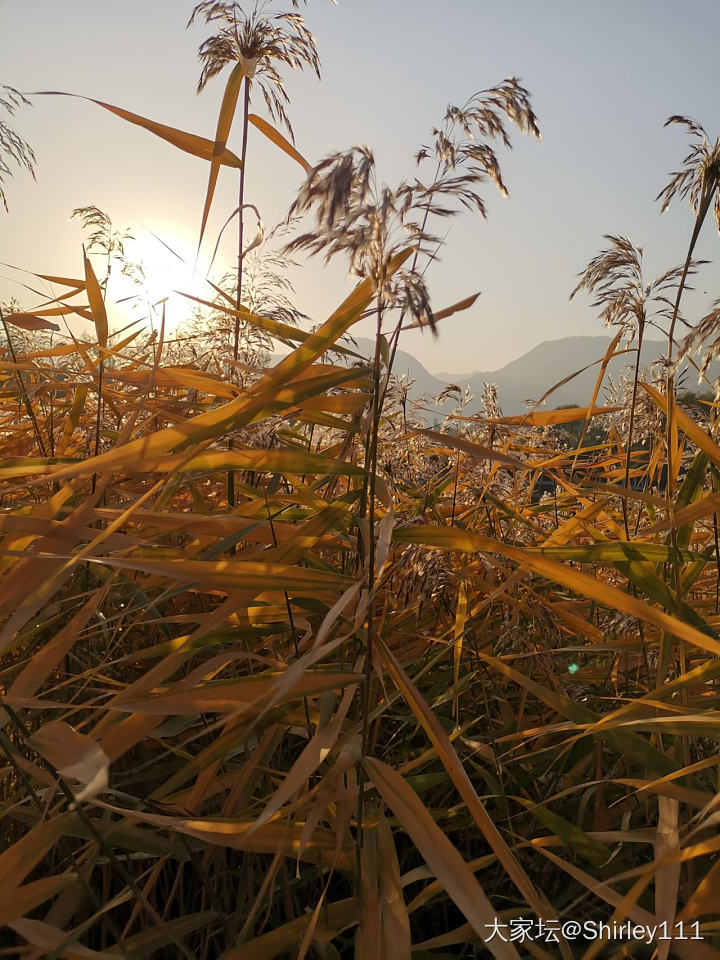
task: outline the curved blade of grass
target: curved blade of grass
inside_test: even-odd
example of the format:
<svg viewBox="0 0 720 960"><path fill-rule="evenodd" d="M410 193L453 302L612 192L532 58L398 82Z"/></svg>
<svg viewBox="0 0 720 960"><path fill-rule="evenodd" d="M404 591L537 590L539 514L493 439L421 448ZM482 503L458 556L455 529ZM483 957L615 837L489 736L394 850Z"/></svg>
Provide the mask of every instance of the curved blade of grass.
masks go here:
<svg viewBox="0 0 720 960"><path fill-rule="evenodd" d="M140 571L188 583L198 584L212 589L277 590L310 595L317 593L326 594L343 591L353 583L352 579L343 575L283 564L228 560L213 561L132 559L107 557L97 561L110 566Z"/></svg>
<svg viewBox="0 0 720 960"><path fill-rule="evenodd" d="M582 418L589 419L615 412L621 408L615 407L572 407L546 411L537 411L522 415L503 417L492 419L487 422L505 425L540 426L560 425L573 422Z"/></svg>
<svg viewBox="0 0 720 960"><path fill-rule="evenodd" d="M377 642L383 659L395 683L409 704L415 716L424 729L468 810L498 858L509 877L538 916L548 918L551 913L550 905L538 891L506 843L481 801L446 732L395 656L382 639L378 637Z"/></svg>
<svg viewBox="0 0 720 960"><path fill-rule="evenodd" d="M363 764L376 789L394 813L429 866L448 894L470 923L478 936L485 942L487 950L499 960L519 960L515 946L496 937L486 940L497 913L470 869L457 850L437 825L415 792L395 770L377 759L365 757Z"/></svg>
<svg viewBox="0 0 720 960"><path fill-rule="evenodd" d="M47 330L59 331L60 327L56 324L32 313L18 312L19 313L2 314L5 321L19 328L30 331Z"/></svg>
<svg viewBox="0 0 720 960"><path fill-rule="evenodd" d="M459 715L459 692L460 672L465 629L468 617L467 594L467 585L464 579L459 583L454 631L453 650L453 711L457 722Z"/></svg>
<svg viewBox="0 0 720 960"><path fill-rule="evenodd" d="M592 893L614 907L622 903L624 897L610 886L583 871L542 846L536 844L535 849ZM683 942L676 939L673 943L673 950L681 960L713 960L716 954L714 949L698 941L694 942ZM652 913L634 904L626 914L636 923L652 929L656 924Z"/></svg>
<svg viewBox="0 0 720 960"><path fill-rule="evenodd" d="M482 660L532 694L560 715L579 725L596 724L591 734L604 737L621 753L633 758L646 769L662 776L676 771L678 767L668 756L636 734L612 730L604 730L603 725L604 718L582 704L577 703L547 688L516 670L502 660L478 650L476 655Z"/></svg>
<svg viewBox="0 0 720 960"><path fill-rule="evenodd" d="M355 952L355 960L378 960L381 956L381 932L380 928L381 910L379 895L377 848L377 835L376 830L369 823L363 833L363 842L360 852L360 902L361 908L360 923L356 931Z"/></svg>
<svg viewBox="0 0 720 960"><path fill-rule="evenodd" d="M380 816L377 829L377 849L382 909L381 932L384 955L388 960L411 960L412 946L409 917L403 894L399 865L391 828L385 816Z"/></svg>
<svg viewBox="0 0 720 960"><path fill-rule="evenodd" d="M472 532L456 528L428 526L413 526L394 531L393 538L396 542L414 543L436 548L472 552L496 553L514 561L539 575L564 586L609 608L617 610L657 627L710 653L720 654L720 642L678 619L641 601L606 583L565 565L533 553L528 550L512 546Z"/></svg>
<svg viewBox="0 0 720 960"><path fill-rule="evenodd" d="M237 396L237 389L215 376L189 368L177 367L166 367L155 369L132 369L127 366L107 371L106 376L124 382L148 387L153 386L176 386L184 389L191 388L208 394L215 397L229 399Z"/></svg>
<svg viewBox="0 0 720 960"><path fill-rule="evenodd" d="M156 460L138 460L131 471L141 473L152 472L167 473L178 472L183 473L201 471L210 473L230 469L289 475L362 476L366 473L364 467L305 451L276 449L276 450L235 448L229 451L217 450L207 451L189 459L181 455L163 457Z"/></svg>
<svg viewBox="0 0 720 960"><path fill-rule="evenodd" d="M6 927L23 917L76 880L76 873L65 873L58 876L46 877L12 889L9 884L3 889L3 896L0 902L0 928Z"/></svg>
<svg viewBox="0 0 720 960"><path fill-rule="evenodd" d="M306 173L309 173L312 169L311 165L279 131L267 121L256 115L252 114L248 114L248 121L252 124L266 136L270 140L284 152L302 166Z"/></svg>
<svg viewBox="0 0 720 960"><path fill-rule="evenodd" d="M200 250L210 210L221 164L221 158L226 148L234 116L240 89L244 75L244 70L242 62L238 62L233 68L227 80L216 127L216 134L211 157L211 164L201 224L198 246Z"/></svg>
<svg viewBox="0 0 720 960"><path fill-rule="evenodd" d="M675 527L689 526L702 519L720 511L720 493L713 493L703 497L675 512L672 520L665 519L655 524L647 530L648 535L669 530L674 523Z"/></svg>
<svg viewBox="0 0 720 960"><path fill-rule="evenodd" d="M492 460L514 468L526 471L532 468L532 465L507 455L498 450L468 440L463 437L440 433L429 429L418 429L416 432L445 447L457 449L475 458Z"/></svg>
<svg viewBox="0 0 720 960"><path fill-rule="evenodd" d="M55 816L36 825L19 840L0 853L0 876L12 878L14 884L19 885L57 841L61 837L72 834L79 821L77 815L69 813Z"/></svg>
<svg viewBox="0 0 720 960"><path fill-rule="evenodd" d="M515 796L514 800L526 808L544 826L551 830L553 834L595 866L602 866L610 860L610 852L605 846L593 837L589 836L584 830L542 805L528 801L521 797Z"/></svg>
<svg viewBox="0 0 720 960"><path fill-rule="evenodd" d="M720 464L720 448L705 431L690 418L683 410L678 407L677 403L672 403L672 418L677 425L677 429L685 433L699 449L703 451L716 466ZM641 382L640 385L663 413L667 416L668 408L667 399L647 383Z"/></svg>
<svg viewBox="0 0 720 960"><path fill-rule="evenodd" d="M108 319L102 292L90 262L83 246L83 258L85 273L86 291L96 331L98 346L102 348L107 347L108 331Z"/></svg>
<svg viewBox="0 0 720 960"><path fill-rule="evenodd" d="M42 951L41 956L50 956L67 942L67 933L48 923L38 920L23 918L8 925L31 945L38 948ZM59 955L64 960L112 960L119 954L91 949L76 943L65 947Z"/></svg>
<svg viewBox="0 0 720 960"><path fill-rule="evenodd" d="M73 403L64 422L62 434L57 447L57 455L62 456L70 442L73 434L79 423L84 410L88 392L88 386L85 384L79 384L76 388Z"/></svg>
<svg viewBox="0 0 720 960"><path fill-rule="evenodd" d="M334 746L340 734L342 726L355 694L356 685L346 688L340 707L331 721L317 730L299 755L279 786L270 797L255 821L257 828L266 822L309 781L310 777L326 758ZM305 673L306 677L313 675Z"/></svg>
<svg viewBox="0 0 720 960"><path fill-rule="evenodd" d="M65 626L61 629L32 656L28 661L8 691L8 697L32 697L58 664L77 641L84 628L95 613L105 592L105 587L93 593L83 606L75 613Z"/></svg>
<svg viewBox="0 0 720 960"><path fill-rule="evenodd" d="M224 953L221 960L270 960L297 947L314 918L312 913L305 914ZM315 927L316 938L322 942L325 938L323 934L330 935L335 932L340 932L358 923L360 912L359 901L353 897L344 900L325 904Z"/></svg>
<svg viewBox="0 0 720 960"><path fill-rule="evenodd" d="M62 776L80 782L84 787L75 795L78 802L95 796L107 789L109 759L96 740L86 734L80 733L64 721L57 718L43 724L28 738L28 743L56 768Z"/></svg>
<svg viewBox="0 0 720 960"><path fill-rule="evenodd" d="M433 313L433 317L436 322L463 311L470 308L474 304L481 294L478 292L438 311ZM417 328L421 326L420 322L401 327L402 330Z"/></svg>
<svg viewBox="0 0 720 960"><path fill-rule="evenodd" d="M245 425L278 395L278 387L300 375L356 321L375 294L373 281L369 278L361 281L331 317L300 346L255 383L249 396L241 396L216 410L201 414L177 426L163 429L52 475L54 479L66 479L75 475L119 468L138 459L168 453L183 444L220 436L232 429ZM412 248L407 248L393 258L388 268L389 277L413 254ZM287 407L303 397L299 384L294 393L288 389L283 391Z"/></svg>
<svg viewBox="0 0 720 960"><path fill-rule="evenodd" d="M676 497L673 513L674 518L682 510L686 508L702 496L708 463L707 458L703 451L699 449L690 468L681 485ZM690 544L692 538L693 528L693 523L687 523L679 527L676 537L677 544L682 548L687 548Z"/></svg>
<svg viewBox="0 0 720 960"><path fill-rule="evenodd" d="M246 821L235 818L220 818L194 819L146 813L141 811L125 809L96 801L94 805L130 819L152 824L200 839L210 844L250 852L275 854L278 850L291 859L298 858L316 864L320 861L328 866L335 865L337 870L352 871L355 867L355 861L350 848L343 848L335 864L336 838L334 831L323 827L316 828L311 839L301 848L300 844L303 828L302 822L283 823L275 821L266 824L251 833L254 821Z"/></svg>
<svg viewBox="0 0 720 960"><path fill-rule="evenodd" d="M158 693L143 700L125 701L111 704L109 710L146 715L178 715L211 712L223 713L241 711L244 706L252 706L272 698L277 702L276 691L283 674L230 681L221 681ZM305 696L315 695L357 683L358 675L354 673L329 673L317 671L313 672L306 671L295 683L286 696L290 699L300 699Z"/></svg>
<svg viewBox="0 0 720 960"><path fill-rule="evenodd" d="M217 916L213 911L204 911L163 921L162 925L151 926L123 940L122 946L128 955L139 957L152 957L155 951L171 944L177 945L178 940L197 929L208 926Z"/></svg>
<svg viewBox="0 0 720 960"><path fill-rule="evenodd" d="M544 556L561 558L570 561L578 561L588 563L617 563L650 561L656 563L675 562L688 563L699 559L710 560L710 557L700 557L697 553L684 549L675 550L666 544L648 543L636 540L634 541L602 541L585 545L574 545L550 546L537 548L538 552Z"/></svg>
<svg viewBox="0 0 720 960"><path fill-rule="evenodd" d="M598 394L608 366L623 335L624 331L622 326L609 345L603 358L590 402L588 405L588 411L577 445L578 449L582 447L590 419L590 412L594 409Z"/></svg>
<svg viewBox="0 0 720 960"><path fill-rule="evenodd" d="M58 91L42 91L31 94L34 96L43 95L64 96L82 99L95 104L129 122L145 129L183 151L206 160L213 160L215 144L210 140L148 119L124 109L102 101L80 95ZM219 163L236 168L243 166L241 160L233 153L225 148L220 155ZM79 283L61 278L38 275L50 281L72 285Z"/></svg>

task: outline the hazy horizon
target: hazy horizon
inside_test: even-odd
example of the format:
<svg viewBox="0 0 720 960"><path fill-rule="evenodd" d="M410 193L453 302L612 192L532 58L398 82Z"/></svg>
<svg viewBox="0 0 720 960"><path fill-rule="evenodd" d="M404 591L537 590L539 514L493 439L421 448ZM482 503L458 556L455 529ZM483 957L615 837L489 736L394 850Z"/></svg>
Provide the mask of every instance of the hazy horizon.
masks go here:
<svg viewBox="0 0 720 960"><path fill-rule="evenodd" d="M564 337L546 338L524 348L519 348L519 352L495 367L453 370L429 366L405 345L401 345L399 352L407 353L420 363L433 377L457 377L487 375L500 372L513 363L524 358L538 348L547 344L560 343L575 340L599 340L608 345L612 338L611 333L604 328L603 332L584 334L569 334ZM648 335L643 339L643 352L655 343L662 349L665 345L665 341L659 337ZM374 348L374 342L370 337L355 338L363 345ZM631 366L634 361L629 360L627 364Z"/></svg>

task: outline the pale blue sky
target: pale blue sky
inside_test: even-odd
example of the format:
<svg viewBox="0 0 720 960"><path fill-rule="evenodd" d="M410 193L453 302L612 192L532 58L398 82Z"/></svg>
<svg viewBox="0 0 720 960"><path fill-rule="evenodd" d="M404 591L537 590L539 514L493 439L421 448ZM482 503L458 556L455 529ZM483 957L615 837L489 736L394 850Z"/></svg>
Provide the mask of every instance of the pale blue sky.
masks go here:
<svg viewBox="0 0 720 960"><path fill-rule="evenodd" d="M685 113L701 121L713 138L720 130L717 54L720 14L718 0L494 0L339 0L311 0L303 13L316 36L323 64L322 82L308 74L287 76L298 148L312 161L358 142L373 147L381 176L391 182L413 174L412 156L450 102L462 103L470 94L514 74L530 89L543 132L543 143L515 135L515 150L501 159L511 198L503 200L487 185L488 221L467 214L454 219L441 262L429 276L437 309L479 289L483 293L472 310L445 321L439 341L412 332L402 344L432 371L493 370L541 341L574 333L595 334L604 332L585 300L567 303L577 273L601 246L603 233L622 233L645 246L649 276L683 259L692 221L682 206L660 217L654 198L687 151L680 128L662 129L668 114ZM142 236L140 221L189 252L197 235L206 182L206 165L85 102L60 98L37 98L33 109L20 112L13 123L37 149L38 184L19 174L9 186L10 215L0 214L0 259L41 272L79 274L81 231L68 219L73 207L94 203ZM62 5L53 0L0 0L0 81L23 90L65 90L105 100L163 122L212 137L224 82L217 79L198 97L196 50L206 28L184 29L192 4L173 0L70 0ZM249 144L247 198L258 205L267 226L283 216L301 180L301 169L255 134ZM316 320L324 318L351 285L339 263L327 271L318 263L295 273L298 305ZM235 201L235 174L223 171L209 231L210 244ZM714 266L704 273L698 310L712 299ZM700 253L715 260L720 240L709 226ZM0 279L0 296L22 291ZM239 150L237 130L229 145ZM153 247L145 234L144 252Z"/></svg>

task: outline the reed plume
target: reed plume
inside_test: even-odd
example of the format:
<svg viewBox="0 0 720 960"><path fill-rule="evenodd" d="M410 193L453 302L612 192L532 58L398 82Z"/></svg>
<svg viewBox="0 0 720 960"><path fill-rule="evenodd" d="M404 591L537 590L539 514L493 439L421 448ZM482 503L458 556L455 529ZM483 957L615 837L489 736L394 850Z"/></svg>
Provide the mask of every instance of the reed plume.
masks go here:
<svg viewBox="0 0 720 960"><path fill-rule="evenodd" d="M13 174L12 164L27 171L35 180L36 158L32 148L6 120L0 119L0 200L6 212L9 210L5 190L5 183ZM0 111L4 110L11 117L19 106L30 105L30 101L22 94L12 87L5 85L0 85Z"/></svg>

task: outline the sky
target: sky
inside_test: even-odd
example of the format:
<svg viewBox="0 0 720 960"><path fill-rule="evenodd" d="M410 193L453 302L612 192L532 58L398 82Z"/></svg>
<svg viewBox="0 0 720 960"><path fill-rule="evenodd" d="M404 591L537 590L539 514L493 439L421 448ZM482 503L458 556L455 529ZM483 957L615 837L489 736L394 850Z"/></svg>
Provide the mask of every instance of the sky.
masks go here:
<svg viewBox="0 0 720 960"><path fill-rule="evenodd" d="M648 279L684 259L692 227L690 210L679 204L662 215L654 199L687 151L683 129L662 127L668 115L682 113L700 121L713 139L720 133L717 62L720 4L715 0L443 0L311 0L301 11L316 38L322 62L322 78L290 71L285 75L297 148L312 162L357 143L372 146L380 178L392 185L415 174L413 155L442 119L447 106L514 75L530 90L543 135L543 142L513 132L513 151L498 150L510 198L501 198L489 183L484 190L489 217L466 213L440 225L448 238L427 277L437 310L479 290L482 294L471 309L443 321L439 338L412 330L401 343L431 371L457 373L496 369L544 340L606 332L586 297L567 299L579 271L604 246L603 234L623 234L644 247ZM11 213L0 212L0 261L41 273L81 277L83 232L70 215L74 208L94 203L137 238L127 252L158 272L158 288L185 283L153 232L192 262L203 208L208 165L85 101L61 97L37 97L11 121L37 154L37 183L21 171L5 186ZM209 31L202 23L185 28L193 4L177 0L124 0L120 3L79 0L0 0L0 82L24 91L60 90L100 99L162 122L212 139L226 73L197 95L197 46ZM254 131L248 144L246 200L256 205L267 229L283 218L303 179L302 169ZM326 317L353 286L344 264L313 261L291 272L297 305L317 323ZM207 233L205 259L236 202L236 171L222 170ZM14 295L29 309L38 299L16 283L32 279L0 266L0 300ZM713 265L708 265L698 285L698 311L713 300ZM708 223L697 255L716 260L720 239ZM233 239L229 233L220 246L218 265L231 262ZM185 303L176 297L167 308L170 322L181 319ZM239 153L239 123L228 145ZM359 325L356 333L370 336L371 327ZM260 98L252 108L267 117Z"/></svg>

